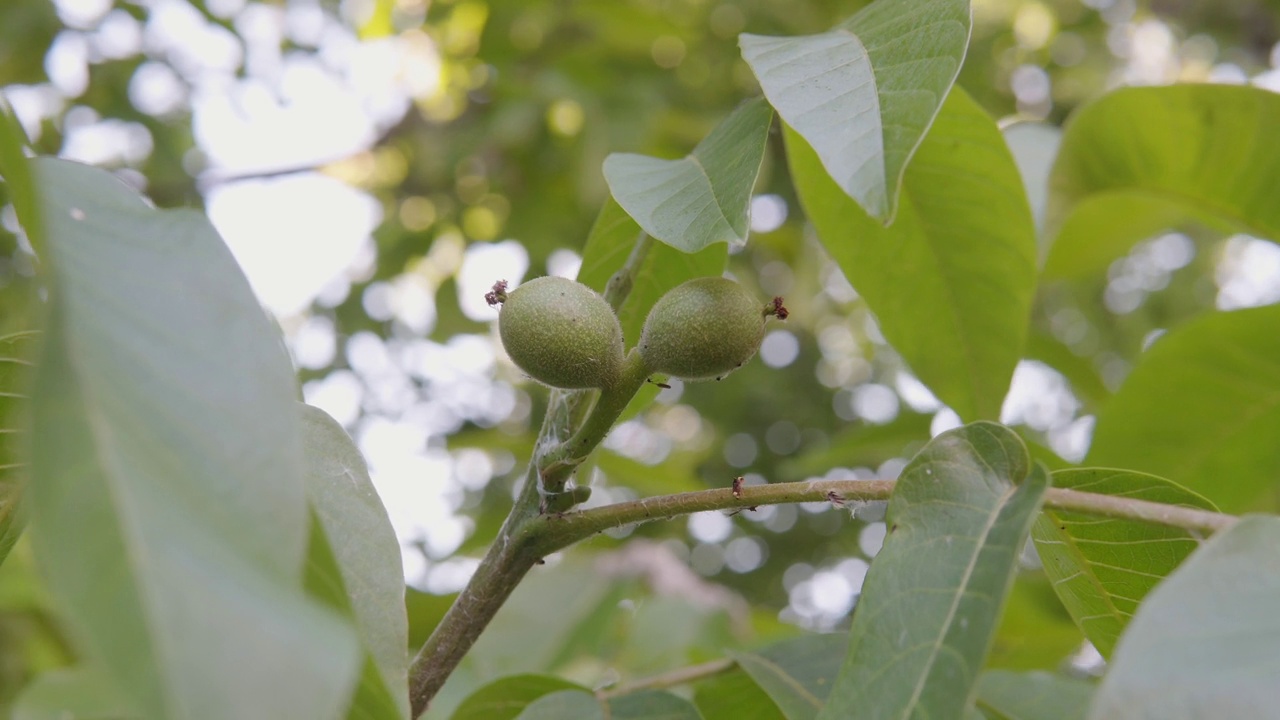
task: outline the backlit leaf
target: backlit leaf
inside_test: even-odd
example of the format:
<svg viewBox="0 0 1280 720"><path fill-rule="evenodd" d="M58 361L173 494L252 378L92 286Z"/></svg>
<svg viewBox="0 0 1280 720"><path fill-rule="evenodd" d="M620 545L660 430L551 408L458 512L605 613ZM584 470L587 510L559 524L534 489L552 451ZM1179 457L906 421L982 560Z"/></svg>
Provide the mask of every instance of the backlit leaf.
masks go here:
<svg viewBox="0 0 1280 720"><path fill-rule="evenodd" d="M766 96L782 118L815 150L821 164L841 192L852 198L878 223L888 222L895 214L904 171L946 97L959 70L967 48L971 22L969 0L879 0L829 32L801 37L772 37L744 34L738 38L743 57L756 75Z"/></svg>
<svg viewBox="0 0 1280 720"><path fill-rule="evenodd" d="M1280 518L1268 515L1243 518L1237 525L1214 536L1150 594L1121 638L1088 717L1092 720L1199 720L1205 718L1230 718L1234 720L1265 720L1273 717L1280 704L1280 654L1276 651L1280 630L1280 560Z"/></svg>
<svg viewBox="0 0 1280 720"><path fill-rule="evenodd" d="M637 154L614 153L604 160L604 174L614 198L649 235L684 252L695 253L715 243L746 242L751 194L762 162L766 137L773 114L767 103L757 99L744 102L718 126L685 159L665 160Z"/></svg>
<svg viewBox="0 0 1280 720"><path fill-rule="evenodd" d="M876 316L882 333L935 395L965 419L997 419L1016 364L1022 355L1035 284L1035 233L1021 178L995 123L967 94L953 91L906 173L898 218L886 228L847 198L823 172L814 151L793 132L786 132L788 156L798 194L825 247Z"/></svg>
<svg viewBox="0 0 1280 720"><path fill-rule="evenodd" d="M352 717L409 717L407 689L407 624L404 577L399 544L388 516L370 478L363 457L343 428L322 410L299 403L303 427L303 444L307 466L307 492L314 518L307 569L307 587L353 620L368 659L353 702Z"/></svg>
<svg viewBox="0 0 1280 720"><path fill-rule="evenodd" d="M1200 222L1280 241L1280 203L1275 202L1272 190L1280 184L1280 147L1269 140L1280 121L1280 94L1249 85L1188 84L1157 87L1129 87L1108 92L1070 117L1050 180L1047 230L1054 236L1044 271L1048 276L1071 277L1102 272L1112 260L1123 256L1137 242L1169 228Z"/></svg>
<svg viewBox="0 0 1280 720"><path fill-rule="evenodd" d="M1041 561L1065 607L1103 657L1109 657L1118 637L1147 593L1199 546L1194 535L1179 529L1046 508L1032 529ZM1131 471L1091 468L1056 471L1051 477L1055 487L1216 511L1208 500L1165 479Z"/></svg>
<svg viewBox="0 0 1280 720"><path fill-rule="evenodd" d="M1226 512L1240 512L1273 502L1280 481L1280 375L1280 306L1269 306L1203 315L1169 331L1145 352L1119 389L1100 411L1086 463L1090 465L1133 469L1165 477L1209 499Z"/></svg>

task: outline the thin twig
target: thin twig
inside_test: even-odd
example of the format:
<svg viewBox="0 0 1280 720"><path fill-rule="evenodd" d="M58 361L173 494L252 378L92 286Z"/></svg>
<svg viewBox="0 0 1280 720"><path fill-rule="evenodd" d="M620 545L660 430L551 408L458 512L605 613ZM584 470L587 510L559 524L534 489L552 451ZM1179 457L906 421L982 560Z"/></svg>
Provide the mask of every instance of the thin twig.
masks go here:
<svg viewBox="0 0 1280 720"><path fill-rule="evenodd" d="M746 486L735 483L722 488L646 498L585 510L530 516L526 507L522 517L510 517L498 540L468 586L417 657L410 672L415 716L420 713L518 582L537 559L607 529L711 510L753 509L757 506L821 501L847 509L863 502L889 501L896 483L891 480L823 480ZM1206 536L1236 523L1237 517L1200 509L1052 487L1045 492L1045 508L1183 529ZM532 470L525 483L537 483Z"/></svg>
<svg viewBox="0 0 1280 720"><path fill-rule="evenodd" d="M649 689L663 689L687 684L720 674L732 669L737 663L731 659L725 658L697 665L680 668L605 689L595 692L598 699L605 700Z"/></svg>
<svg viewBox="0 0 1280 720"><path fill-rule="evenodd" d="M896 482L888 480L823 480L738 487L737 492L731 487L647 498L536 519L529 529L530 535L541 536L536 542L537 551L546 555L604 530L636 523L668 519L701 511L743 509L766 505L824 501L845 506L860 502L888 501ZM1129 498L1056 488L1046 490L1044 504L1046 508L1084 513L1097 516L1172 527L1206 535L1230 527L1238 518L1226 514Z"/></svg>
<svg viewBox="0 0 1280 720"><path fill-rule="evenodd" d="M1127 520L1182 529L1207 535L1226 529L1239 520L1237 516L1195 508L1141 500L1118 496L1083 492L1064 488L1050 488L1046 493L1045 506L1053 509L1071 511L1102 517Z"/></svg>

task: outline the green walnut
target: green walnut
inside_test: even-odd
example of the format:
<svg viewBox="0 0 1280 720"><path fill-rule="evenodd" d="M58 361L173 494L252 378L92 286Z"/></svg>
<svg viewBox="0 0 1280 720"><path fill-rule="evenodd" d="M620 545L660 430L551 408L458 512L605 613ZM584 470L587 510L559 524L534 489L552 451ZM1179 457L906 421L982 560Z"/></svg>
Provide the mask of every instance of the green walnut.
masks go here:
<svg viewBox="0 0 1280 720"><path fill-rule="evenodd" d="M623 343L621 327L613 310L600 295L583 284L560 277L549 276L533 279L507 294L505 281L499 281L485 297L491 305L502 304L499 316L499 333L507 353L518 367L534 379L549 386L565 389L603 388L612 386L620 377L623 358Z"/></svg>
<svg viewBox="0 0 1280 720"><path fill-rule="evenodd" d="M765 318L771 314L785 319L786 311L778 297L768 304L762 304L750 292L731 279L707 277L689 281L673 289L660 298L647 316L639 346L641 356L649 371L691 381L721 379L748 361L758 350L763 339Z"/></svg>

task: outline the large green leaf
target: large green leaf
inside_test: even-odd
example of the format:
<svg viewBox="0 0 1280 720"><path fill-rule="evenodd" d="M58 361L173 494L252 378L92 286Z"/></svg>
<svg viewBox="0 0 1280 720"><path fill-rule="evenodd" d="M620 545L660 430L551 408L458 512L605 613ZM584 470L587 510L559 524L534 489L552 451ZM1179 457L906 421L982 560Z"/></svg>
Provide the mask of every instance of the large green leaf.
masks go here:
<svg viewBox="0 0 1280 720"><path fill-rule="evenodd" d="M399 544L388 516L370 478L363 457L341 425L323 411L308 405L299 404L303 425L303 437L307 466L307 493L314 515L306 585L353 621L372 664L372 677L363 677L353 703L352 716L364 706L364 716L408 718L410 709L407 692L407 665L408 626L405 608L405 586Z"/></svg>
<svg viewBox="0 0 1280 720"><path fill-rule="evenodd" d="M463 701L451 716L452 720L513 720L529 705L545 695L565 690L582 690L581 686L553 676L524 674L504 677L480 688Z"/></svg>
<svg viewBox="0 0 1280 720"><path fill-rule="evenodd" d="M743 103L719 125L685 159L665 160L637 154L615 153L606 158L603 168L605 178L615 199L648 234L664 243L688 253L697 252L715 243L744 242L747 238L751 194L763 159L766 138L773 114L769 106L759 98Z"/></svg>
<svg viewBox="0 0 1280 720"><path fill-rule="evenodd" d="M1024 572L1019 572L1005 605L986 665L990 669L1028 670L1057 668L1078 650L1084 639L1083 634L1063 607L1050 582L1043 572Z"/></svg>
<svg viewBox="0 0 1280 720"><path fill-rule="evenodd" d="M769 696L788 720L811 720L816 716L829 694L835 677L848 650L848 637L842 634L804 636L776 644L757 653L736 653L734 658L738 664Z"/></svg>
<svg viewBox="0 0 1280 720"><path fill-rule="evenodd" d="M643 690L604 700L578 686L551 676L519 675L504 678L482 688L462 703L452 716L452 720L577 720L605 719L618 720L701 720L701 715L692 703L671 693L655 690Z"/></svg>
<svg viewBox="0 0 1280 720"><path fill-rule="evenodd" d="M170 718L337 717L344 708L359 665L358 641L349 625L304 595L301 579L308 528L300 429L291 364L281 342L227 248L203 216L192 211L157 211L108 172L62 161L35 162L46 223L51 310L33 389L31 499L33 543L48 584L87 660L100 666L142 716Z"/></svg>
<svg viewBox="0 0 1280 720"><path fill-rule="evenodd" d="M653 690L645 690L609 699L607 717L611 720L703 720L696 706L689 701L668 692Z"/></svg>
<svg viewBox="0 0 1280 720"><path fill-rule="evenodd" d="M696 253L686 253L662 243L649 243L634 275L631 288L618 313L627 346L632 347L638 341L646 315L654 303L671 288L696 277L721 275L727 261L727 245L717 244ZM577 280L603 293L610 278L624 265L636 246L641 229L614 200L609 199L602 208L583 251L583 262Z"/></svg>
<svg viewBox="0 0 1280 720"><path fill-rule="evenodd" d="M563 690L543 696L531 703L517 716L517 720L567 720L571 717L575 720L607 720L608 716L603 705L591 693L580 690Z"/></svg>
<svg viewBox="0 0 1280 720"><path fill-rule="evenodd" d="M1043 565L1065 607L1103 657L1110 656L1115 643L1145 595L1199 546L1197 538L1185 530L1046 508L1031 530ZM1051 476L1055 487L1209 510L1217 510L1208 500L1165 479L1131 471L1087 468L1056 471Z"/></svg>
<svg viewBox="0 0 1280 720"><path fill-rule="evenodd" d="M1184 720L1225 717L1234 720L1261 720L1274 718L1280 703L1280 612L1280 518L1269 516L1246 517L1227 531L1217 534L1153 591L1139 610L1119 644L1098 691L1089 718L1093 720Z"/></svg>
<svg viewBox="0 0 1280 720"><path fill-rule="evenodd" d="M905 169L952 86L966 52L971 22L968 0L878 0L829 32L803 37L768 37L744 34L739 37L742 54L760 82L763 92L782 118L815 149L822 166L843 193L855 200L876 221L887 222L894 216Z"/></svg>
<svg viewBox="0 0 1280 720"><path fill-rule="evenodd" d="M1046 276L1079 276L1104 270L1109 262L1124 255L1133 244L1163 230L1195 220L1218 223L1265 238L1280 240L1280 203L1276 203L1273 190L1280 184L1280 146L1269 141L1280 122L1280 95L1252 86L1199 84L1119 89L1078 110L1068 123L1050 181L1047 229L1054 236L1045 268Z"/></svg>
<svg viewBox="0 0 1280 720"><path fill-rule="evenodd" d="M697 684L694 693L695 702L704 720L786 720L785 716L762 688L739 667L731 671L712 677Z"/></svg>
<svg viewBox="0 0 1280 720"><path fill-rule="evenodd" d="M85 667L59 669L43 674L25 688L14 704L10 720L120 720L137 716L105 674Z"/></svg>
<svg viewBox="0 0 1280 720"><path fill-rule="evenodd" d="M623 267L641 239L642 229L610 195L605 200L589 233L582 252L582 262L577 275L577 280L602 293L613 274Z"/></svg>
<svg viewBox="0 0 1280 720"><path fill-rule="evenodd" d="M508 674L532 672L547 668L568 655L565 648L593 639L578 637L578 627L590 621L607 599L612 597L616 609L617 599L612 592L614 580L601 574L589 558L570 556L560 563L536 568L527 575L477 641L464 661L464 666L471 666L485 680Z"/></svg>
<svg viewBox="0 0 1280 720"><path fill-rule="evenodd" d="M1280 376L1280 305L1204 315L1170 331L1151 346L1110 401L1100 411L1086 465L1130 468L1166 477L1210 499L1224 511L1234 513L1257 507L1264 497L1273 498L1280 480Z"/></svg>
<svg viewBox="0 0 1280 720"><path fill-rule="evenodd" d="M999 720L1084 720L1095 690L1094 683L1045 672L1018 673L1000 670L983 672L979 683L977 705L987 717Z"/></svg>
<svg viewBox="0 0 1280 720"><path fill-rule="evenodd" d="M819 718L823 720L842 718L962 718L971 700L1026 538L1049 480L1042 467L1031 465L1023 442L1009 429L984 421L943 433L923 449L903 471L888 508L889 533L866 578L850 632L850 650Z"/></svg>
<svg viewBox="0 0 1280 720"><path fill-rule="evenodd" d="M1035 244L1033 223L1018 171L993 120L971 99L960 90L953 91L906 173L898 218L886 228L848 199L826 175L812 149L792 131L786 133L788 155L797 192L824 245L875 314L884 335L933 393L967 420L997 418L1014 369L1022 353L1035 283Z"/></svg>

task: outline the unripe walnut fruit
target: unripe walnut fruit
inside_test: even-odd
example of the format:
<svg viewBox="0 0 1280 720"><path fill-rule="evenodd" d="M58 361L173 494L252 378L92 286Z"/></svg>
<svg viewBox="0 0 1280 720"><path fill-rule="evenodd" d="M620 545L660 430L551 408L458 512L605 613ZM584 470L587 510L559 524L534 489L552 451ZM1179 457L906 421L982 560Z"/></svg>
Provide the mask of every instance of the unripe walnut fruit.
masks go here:
<svg viewBox="0 0 1280 720"><path fill-rule="evenodd" d="M758 350L763 339L765 317L772 314L785 317L780 298L769 305L759 302L750 292L734 281L717 277L705 277L689 281L671 290L658 300L646 319L639 346L641 357L650 371L685 380L706 380L722 378L749 360Z"/></svg>
<svg viewBox="0 0 1280 720"><path fill-rule="evenodd" d="M487 298L491 304L502 303L499 319L499 332L505 349L515 364L532 378L549 386L566 389L602 388L611 386L619 379L623 360L623 343L621 327L613 310L600 295L583 284L560 277L550 276L533 279L507 294L504 282L497 283Z"/></svg>

